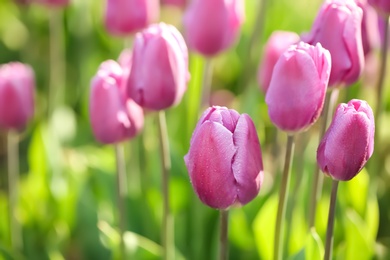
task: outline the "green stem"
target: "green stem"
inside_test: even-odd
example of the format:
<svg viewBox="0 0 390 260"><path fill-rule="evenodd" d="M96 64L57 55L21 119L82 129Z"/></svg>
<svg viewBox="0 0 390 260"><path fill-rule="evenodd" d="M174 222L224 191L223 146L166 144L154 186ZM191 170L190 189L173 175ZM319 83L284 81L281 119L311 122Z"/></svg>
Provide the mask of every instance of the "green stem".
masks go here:
<svg viewBox="0 0 390 260"><path fill-rule="evenodd" d="M316 166L313 178L311 194L310 198L309 215L309 221L308 219L309 226L309 230L315 226L316 210L318 201L321 195L323 183L323 176L320 172L320 170L316 163ZM328 91L326 95L322 118L322 123L319 135L319 141L320 143L326 131L328 123L330 120L332 115L331 111L332 111L338 96L339 89L335 88Z"/></svg>
<svg viewBox="0 0 390 260"><path fill-rule="evenodd" d="M55 106L63 102L65 79L65 67L64 45L64 41L62 23L63 13L61 9L49 9L49 38L50 44L49 48L50 56L50 66L48 98L48 114L50 117L54 110Z"/></svg>
<svg viewBox="0 0 390 260"><path fill-rule="evenodd" d="M228 220L229 210L220 210L220 234L219 245L220 243L219 250L219 260L227 260L228 258Z"/></svg>
<svg viewBox="0 0 390 260"><path fill-rule="evenodd" d="M22 250L23 246L22 232L21 227L17 220L15 216L17 203L19 194L19 187L18 189L19 181L19 152L18 148L19 138L17 133L10 130L7 137L7 154L8 178L9 205L10 228L12 248L16 251Z"/></svg>
<svg viewBox="0 0 390 260"><path fill-rule="evenodd" d="M171 169L171 163L170 156L168 135L166 122L165 111L160 111L158 116L159 134L160 148L162 167L162 181L163 203L163 219L162 228L163 226L162 234L162 238L164 254L164 260L174 259L174 253L172 249L173 245L173 220L170 212L169 195L169 173Z"/></svg>
<svg viewBox="0 0 390 260"><path fill-rule="evenodd" d="M203 106L207 106L208 107L210 103L211 88L212 82L212 76L213 70L211 58L206 58L205 60L203 73L202 90L202 96L201 100L200 109L204 108L203 107Z"/></svg>
<svg viewBox="0 0 390 260"><path fill-rule="evenodd" d="M377 100L377 104L375 114L376 125L379 126L379 121L380 115L382 108L382 103L381 101L383 93L384 83L386 72L388 51L387 51L389 43L389 16L385 17L385 25L384 40L382 44L381 51L381 58L379 75L377 87L377 94L376 98Z"/></svg>
<svg viewBox="0 0 390 260"><path fill-rule="evenodd" d="M331 260L332 256L333 240L333 231L334 227L335 211L336 200L339 181L333 179L332 183L332 187L330 204L329 208L328 221L326 237L326 243L324 260Z"/></svg>
<svg viewBox="0 0 390 260"><path fill-rule="evenodd" d="M116 163L117 173L116 184L118 212L118 221L120 240L120 259L126 259L126 253L124 241L124 233L126 230L126 217L127 219L126 205L127 185L126 171L124 153L124 149L122 144L115 144L115 149Z"/></svg>
<svg viewBox="0 0 390 260"><path fill-rule="evenodd" d="M283 246L284 222L286 210L286 204L288 191L289 187L290 177L290 170L292 163L293 156L294 150L294 135L288 135L287 145L286 152L284 168L280 190L278 207L276 225L275 229L274 252L274 259L279 260L283 259Z"/></svg>

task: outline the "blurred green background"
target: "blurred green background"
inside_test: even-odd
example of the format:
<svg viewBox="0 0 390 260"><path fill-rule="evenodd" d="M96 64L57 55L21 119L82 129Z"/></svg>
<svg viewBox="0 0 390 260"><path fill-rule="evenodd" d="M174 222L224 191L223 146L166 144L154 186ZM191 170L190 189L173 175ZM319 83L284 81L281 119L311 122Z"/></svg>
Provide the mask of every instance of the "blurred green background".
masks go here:
<svg viewBox="0 0 390 260"><path fill-rule="evenodd" d="M36 73L36 108L35 117L20 139L20 196L15 214L23 229L24 251L16 252L11 249L7 199L6 132L0 132L0 259L116 259L119 242L116 217L115 180L115 156L113 147L97 143L91 132L88 114L88 104L90 80L101 62L107 59L116 59L125 46L131 46L131 36L126 39L109 36L103 26L104 0L73 0L69 8L56 10L37 5L19 6L10 0L0 0L0 64L18 60L31 65ZM231 209L229 228L230 259L271 259L279 186L286 136L278 132L269 120L263 94L256 83L257 68L264 44L273 30L288 30L300 33L309 30L322 1L267 0L264 22L259 26L257 18L262 6L260 0L246 0L246 20L241 35L234 48L213 58L213 97L216 104L227 105L251 116L255 123L262 147L265 175L265 182L257 198L244 207ZM336 211L334 259L390 259L390 131L389 77L387 77L384 100L386 109L381 118L381 126L377 128L380 142L376 143L374 155L366 168L352 181L340 184ZM192 189L183 159L188 150L190 137L198 118L204 58L192 52L190 56L191 82L180 105L167 111L168 129L170 140L172 167L170 181L171 191L170 198L174 220L176 259L215 259L218 247L218 212L201 204ZM159 153L156 114L147 112L143 133L125 144L128 180L126 249L131 259L161 259L161 237L162 203ZM315 230L308 231L307 217L312 175L316 163L315 154L318 143L318 123L307 132L298 136L289 197L289 206L294 201L295 207L288 206L285 251L286 259L319 259L323 251L329 203L330 179L326 177L323 192L318 208ZM366 99L374 109L375 101L376 58L379 54L377 49L373 54L373 61L359 82L347 89L341 89L339 101L346 102L353 98ZM162 5L161 20L172 23L182 30L182 10ZM50 84L56 88L52 105L48 101ZM47 116L48 105L53 107L52 116Z"/></svg>

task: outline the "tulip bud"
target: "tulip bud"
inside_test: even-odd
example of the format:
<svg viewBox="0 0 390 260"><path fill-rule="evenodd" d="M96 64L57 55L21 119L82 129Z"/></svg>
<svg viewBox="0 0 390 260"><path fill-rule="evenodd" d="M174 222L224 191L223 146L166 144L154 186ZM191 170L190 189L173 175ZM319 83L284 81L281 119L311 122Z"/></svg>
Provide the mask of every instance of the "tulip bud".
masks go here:
<svg viewBox="0 0 390 260"><path fill-rule="evenodd" d="M245 15L244 10L244 0L193 0L189 6L184 16L184 23L186 39L190 48L191 48L206 56L212 56L230 47L234 42L238 36L240 27L244 20Z"/></svg>
<svg viewBox="0 0 390 260"><path fill-rule="evenodd" d="M257 79L260 86L264 93L267 91L271 78L273 69L277 61L283 52L288 49L291 45L299 42L299 35L293 32L283 31L275 31L269 38L265 46L263 59L259 68L258 75Z"/></svg>
<svg viewBox="0 0 390 260"><path fill-rule="evenodd" d="M135 136L142 128L144 120L142 109L134 101L127 97L123 80L124 73L122 68L114 61L109 60L102 63L97 73L91 81L90 104L89 106L92 130L97 140L103 143L108 144L116 143Z"/></svg>
<svg viewBox="0 0 390 260"><path fill-rule="evenodd" d="M146 27L150 24L158 19L159 11L159 0L107 0L106 10L105 17L105 25L108 32L114 35L122 36L133 33L142 29Z"/></svg>
<svg viewBox="0 0 390 260"><path fill-rule="evenodd" d="M338 106L330 126L319 145L317 152L317 162L323 172L336 180L346 181L351 179L359 173L373 153L374 147L374 141L375 125L373 113L370 107L366 101L354 99L346 104L343 103Z"/></svg>
<svg viewBox="0 0 390 260"><path fill-rule="evenodd" d="M309 34L302 37L305 42L313 45L318 42L331 53L332 59L332 67L329 82L329 86L334 86L340 84L345 84L349 85L357 81L362 71L364 64L364 56L362 44L362 36L361 32L362 20L362 9L358 7L353 0L327 0L323 5L317 17Z"/></svg>
<svg viewBox="0 0 390 260"><path fill-rule="evenodd" d="M188 51L183 38L177 29L170 25L161 23L152 25L136 35L134 43L132 67L129 78L127 88L130 97L141 106L153 110L161 110L175 105L180 102L183 95L187 88L187 83L189 79L188 64Z"/></svg>
<svg viewBox="0 0 390 260"><path fill-rule="evenodd" d="M386 17L386 16L390 15L390 1L388 0L368 0L368 3L374 7L378 12Z"/></svg>
<svg viewBox="0 0 390 260"><path fill-rule="evenodd" d="M22 130L33 116L34 112L34 101L35 79L34 72L30 66L19 62L12 62L0 66L0 128Z"/></svg>
<svg viewBox="0 0 390 260"><path fill-rule="evenodd" d="M194 190L202 202L213 208L220 209L226 209L233 205L245 205L257 196L263 180L263 167L261 150L255 127L250 117L246 114L240 115L234 110L223 107L214 106L206 110L199 121L193 133L190 143L190 148L188 153L184 158Z"/></svg>
<svg viewBox="0 0 390 260"><path fill-rule="evenodd" d="M322 110L329 78L331 67L331 60L330 53L318 43L314 46L301 42L297 45L293 45L282 54L275 65L269 87L267 91L265 100L268 106L268 110L271 121L280 129L289 132L296 132L305 130L317 120Z"/></svg>

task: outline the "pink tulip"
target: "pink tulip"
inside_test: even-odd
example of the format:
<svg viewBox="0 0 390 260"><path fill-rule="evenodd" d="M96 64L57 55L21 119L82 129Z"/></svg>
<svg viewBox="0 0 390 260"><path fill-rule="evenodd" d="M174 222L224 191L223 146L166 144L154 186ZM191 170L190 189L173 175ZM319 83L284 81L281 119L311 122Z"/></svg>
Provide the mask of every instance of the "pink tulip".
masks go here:
<svg viewBox="0 0 390 260"><path fill-rule="evenodd" d="M332 68L328 86L335 86L341 84L345 84L349 85L357 81L363 69L364 63L364 56L362 44L362 36L361 29L363 12L353 0L327 0L323 5L313 25L311 32L302 38L306 42L312 44L320 42L324 48L328 49L332 56Z"/></svg>
<svg viewBox="0 0 390 260"><path fill-rule="evenodd" d="M374 141L375 125L373 113L367 102L355 99L345 104L340 104L337 109L331 124L320 143L317 152L317 161L322 171L336 180L346 181L351 179L359 173L373 153L374 147Z"/></svg>
<svg viewBox="0 0 390 260"><path fill-rule="evenodd" d="M20 130L24 129L28 122L33 117L34 111L34 102L35 80L34 72L30 66L19 62L12 62L0 66L0 128Z"/></svg>
<svg viewBox="0 0 390 260"><path fill-rule="evenodd" d="M178 6L176 7L184 8L186 6L187 2L187 0L161 0L162 4L167 5Z"/></svg>
<svg viewBox="0 0 390 260"><path fill-rule="evenodd" d="M189 47L206 56L212 56L232 46L238 35L240 27L244 20L244 0L193 0L189 6L184 16L184 23L186 39L188 43Z"/></svg>
<svg viewBox="0 0 390 260"><path fill-rule="evenodd" d="M299 43L299 35L293 32L283 31L274 31L270 37L269 37L268 41L265 46L263 59L259 68L258 75L258 82L260 86L264 93L267 91L269 84L271 80L272 72L275 65L281 54L286 50L293 44Z"/></svg>
<svg viewBox="0 0 390 260"><path fill-rule="evenodd" d="M378 25L378 16L375 10L372 6L367 3L367 0L355 0L358 6L362 9L363 13L361 30L362 34L362 43L363 47L364 55L366 55L371 52L371 50L380 46L380 37Z"/></svg>
<svg viewBox="0 0 390 260"><path fill-rule="evenodd" d="M209 108L204 112L195 129L190 142L190 148L188 153L184 158L189 174L190 179L194 189L201 201L212 208L225 209L233 205L245 205L257 196L263 180L263 167L261 150L255 127L250 117L246 114L240 115L234 110L223 107L214 106Z"/></svg>
<svg viewBox="0 0 390 260"><path fill-rule="evenodd" d="M385 17L390 15L390 1L388 0L368 0L368 3L378 10L379 13L385 16Z"/></svg>
<svg viewBox="0 0 390 260"><path fill-rule="evenodd" d="M275 65L270 83L265 100L268 106L268 110L271 121L280 129L289 132L294 132L303 131L316 122L322 110L329 78L331 67L331 60L330 53L318 43L314 46L301 42L297 45L293 45L282 54Z"/></svg>
<svg viewBox="0 0 390 260"><path fill-rule="evenodd" d="M103 143L108 144L116 143L135 136L142 128L144 120L142 109L134 101L127 97L123 80L124 73L122 68L115 61L109 60L101 64L97 73L91 81L90 104L89 106L92 130L97 140Z"/></svg>
<svg viewBox="0 0 390 260"><path fill-rule="evenodd" d="M159 0L107 0L107 3L105 17L105 23L107 31L111 34L121 36L131 34L142 29L146 27L153 22L157 21L159 14Z"/></svg>
<svg viewBox="0 0 390 260"><path fill-rule="evenodd" d="M188 53L186 45L183 38L177 29L170 25L162 23L152 25L143 31L137 34L134 42L132 67L129 78L127 88L130 97L141 106L153 110L160 110L168 108L179 103L187 88L187 83L189 79L188 64Z"/></svg>

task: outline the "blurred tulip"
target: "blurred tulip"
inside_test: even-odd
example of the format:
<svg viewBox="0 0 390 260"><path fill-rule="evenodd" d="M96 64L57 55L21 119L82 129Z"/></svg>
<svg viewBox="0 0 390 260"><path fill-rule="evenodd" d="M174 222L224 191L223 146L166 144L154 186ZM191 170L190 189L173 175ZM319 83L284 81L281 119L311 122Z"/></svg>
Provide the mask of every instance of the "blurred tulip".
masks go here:
<svg viewBox="0 0 390 260"><path fill-rule="evenodd" d="M107 0L106 10L105 17L105 24L107 31L113 35L123 36L134 33L146 27L153 22L157 21L159 14L160 7L159 4L159 0Z"/></svg>
<svg viewBox="0 0 390 260"><path fill-rule="evenodd" d="M45 5L51 6L52 7L64 7L69 5L70 4L70 0L29 0L30 3L35 2Z"/></svg>
<svg viewBox="0 0 390 260"><path fill-rule="evenodd" d="M184 8L186 6L187 2L187 0L161 0L162 4L167 5L171 5L176 6L182 8Z"/></svg>
<svg viewBox="0 0 390 260"><path fill-rule="evenodd" d="M380 47L380 38L378 22L378 16L376 10L372 6L368 4L367 0L355 0L356 4L363 10L362 25L361 29L362 35L362 44L365 57L371 50Z"/></svg>
<svg viewBox="0 0 390 260"><path fill-rule="evenodd" d="M265 46L264 50L263 59L260 66L258 71L258 75L257 79L260 86L264 93L267 91L269 84L271 80L272 74L273 69L280 55L292 45L298 43L300 38L297 34L293 32L283 31L274 31L270 37L269 37L268 41Z"/></svg>
<svg viewBox="0 0 390 260"><path fill-rule="evenodd" d="M127 97L123 80L124 73L122 68L115 61L109 60L102 63L97 73L91 81L91 88L89 109L90 113L92 130L97 140L103 143L108 144L116 143L135 136L142 129L144 120L142 109L134 101Z"/></svg>
<svg viewBox="0 0 390 260"><path fill-rule="evenodd" d="M336 111L332 122L319 145L317 152L317 161L322 171L336 180L346 181L351 179L359 173L373 153L374 147L374 141L375 125L373 113L370 107L366 101L353 99L347 104L343 103L339 105Z"/></svg>
<svg viewBox="0 0 390 260"><path fill-rule="evenodd" d="M189 47L206 56L212 56L230 47L234 42L238 36L240 27L244 20L245 15L244 10L244 0L193 0L189 6L184 16L184 20L185 34Z"/></svg>
<svg viewBox="0 0 390 260"><path fill-rule="evenodd" d="M274 68L271 80L266 96L266 101L271 121L279 128L284 131L292 133L304 130L316 122L322 110L329 78L331 67L331 57L329 52L318 43L314 46L301 42L297 45L293 45L282 54L278 60Z"/></svg>
<svg viewBox="0 0 390 260"><path fill-rule="evenodd" d="M19 62L11 62L11 63L0 65L0 128L22 130L33 116L34 112L34 102L35 80L34 72L30 66Z"/></svg>
<svg viewBox="0 0 390 260"><path fill-rule="evenodd" d="M368 0L368 3L374 7L379 13L385 16L389 16L390 14L390 1L388 0Z"/></svg>
<svg viewBox="0 0 390 260"><path fill-rule="evenodd" d="M357 81L363 69L364 63L364 56L362 42L362 34L361 32L363 12L353 0L327 0L323 5L314 23L310 33L302 37L303 41L312 44L321 43L324 48L328 49L332 56L332 68L329 83L331 87L341 84L345 84L349 85Z"/></svg>
<svg viewBox="0 0 390 260"><path fill-rule="evenodd" d="M177 104L181 101L183 95L187 88L187 83L189 79L188 62L188 51L183 38L179 31L173 26L162 23L152 25L136 35L134 43L132 67L129 78L127 88L130 97L141 106L153 110L160 110L168 108Z"/></svg>
<svg viewBox="0 0 390 260"><path fill-rule="evenodd" d="M243 205L249 202L257 196L263 180L263 167L261 150L255 127L250 117L246 114L241 115L234 110L223 107L214 106L209 108L204 112L195 129L190 142L190 148L188 153L184 158L194 190L202 202L213 208L222 209L226 209L233 205Z"/></svg>
<svg viewBox="0 0 390 260"><path fill-rule="evenodd" d="M381 47L385 42L385 38L386 24L388 21L389 20L385 19L381 16L379 16L378 19L377 24L378 22L379 32L380 41ZM390 42L389 40L389 44L388 48L390 48Z"/></svg>

